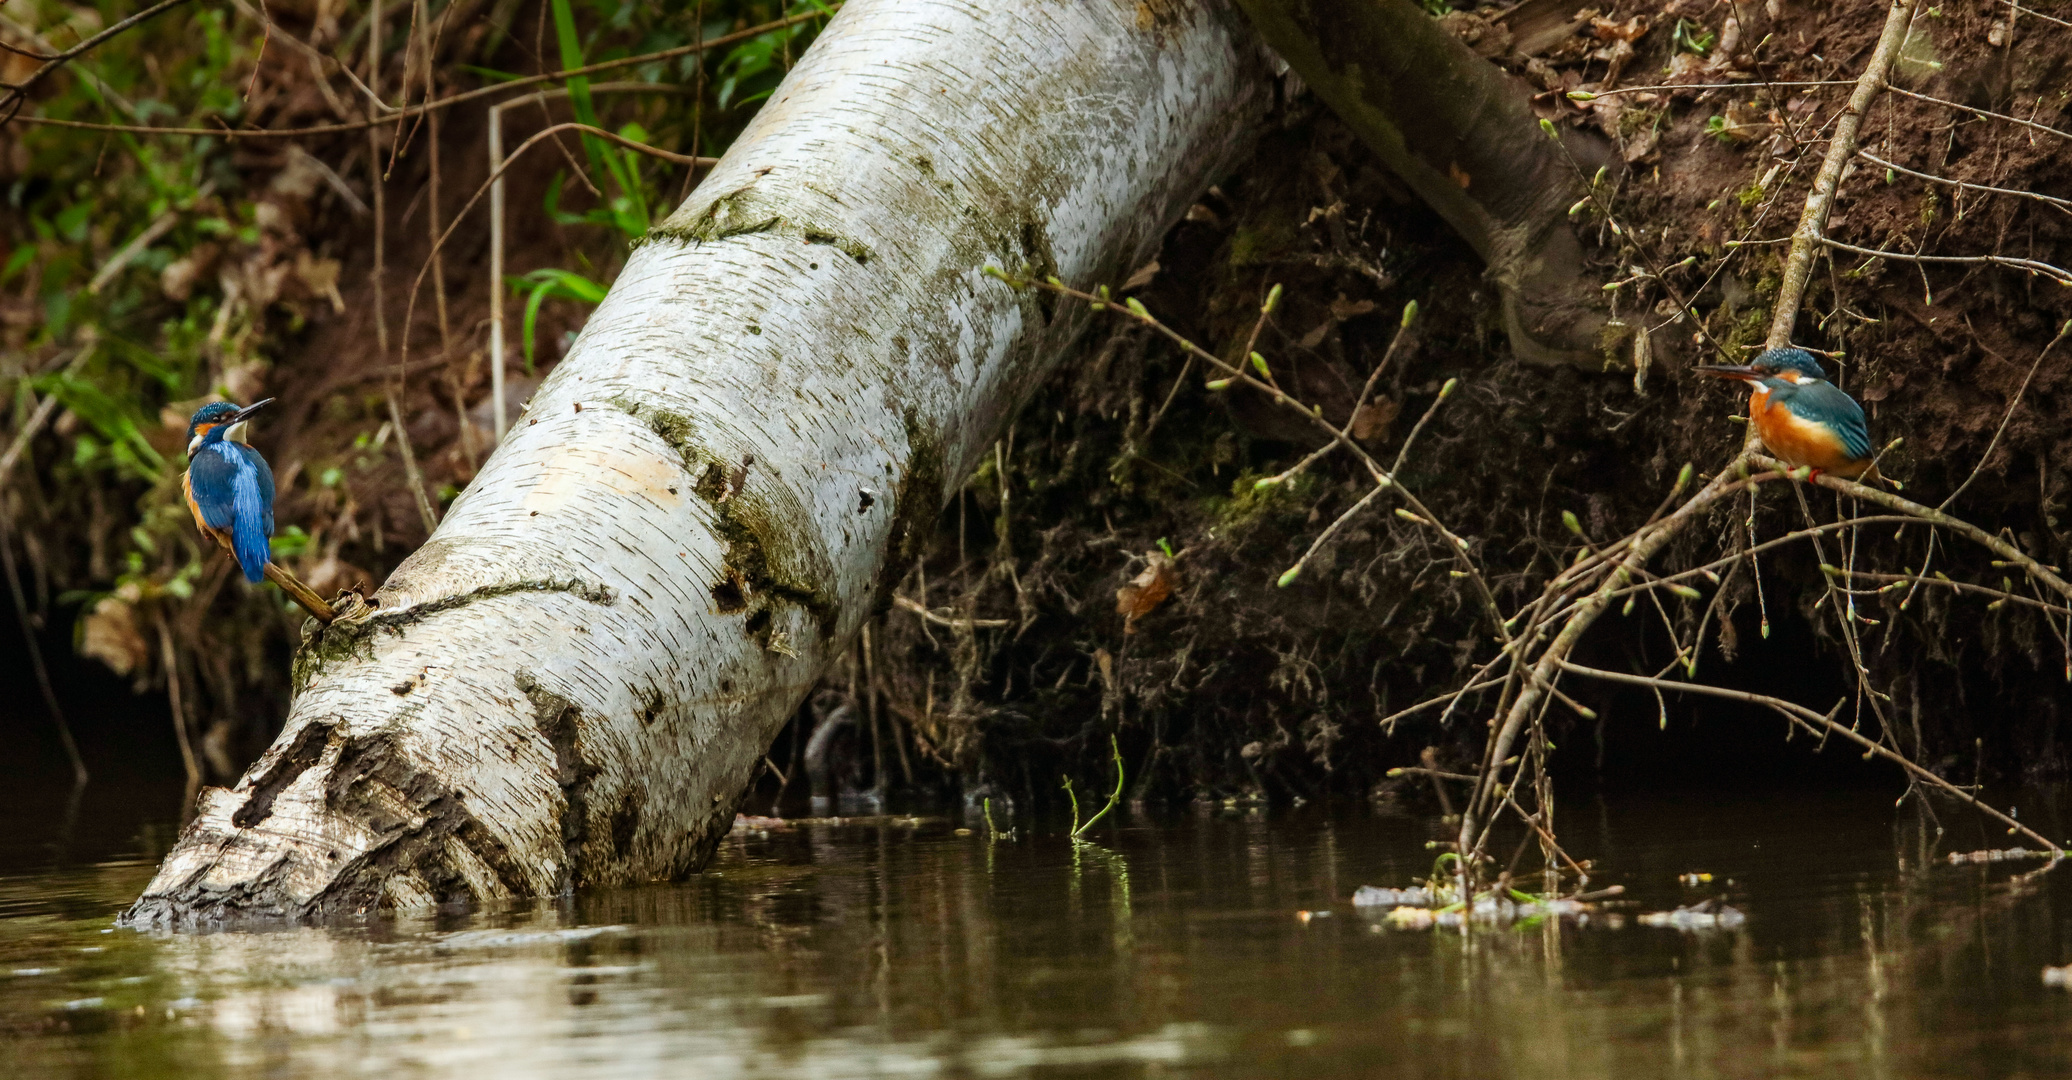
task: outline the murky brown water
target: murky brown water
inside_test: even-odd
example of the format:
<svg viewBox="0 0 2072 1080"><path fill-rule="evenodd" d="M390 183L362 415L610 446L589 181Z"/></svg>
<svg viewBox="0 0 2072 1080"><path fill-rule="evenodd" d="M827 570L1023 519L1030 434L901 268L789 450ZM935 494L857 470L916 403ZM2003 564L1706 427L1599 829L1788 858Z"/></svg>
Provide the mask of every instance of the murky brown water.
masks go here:
<svg viewBox="0 0 2072 1080"><path fill-rule="evenodd" d="M110 918L150 875L143 857L59 870L23 869L44 856L17 828L0 855L15 871L0 876L0 1051L15 1076L1025 1076L2044 1077L2072 1073L2072 993L2043 986L2041 969L2072 960L2072 865L2017 890L2009 867L1951 867L1941 853L2007 843L1946 812L1953 831L1937 849L1887 795L1726 801L1714 795L1568 803L1564 838L1627 891L1624 926L1543 924L1474 935L1383 929L1347 904L1359 884L1401 885L1430 871L1429 823L1354 807L1224 811L1127 822L1095 848L1051 836L997 843L938 822L804 827L730 840L707 875L686 884L590 894L524 911L279 933L151 937L110 928ZM1639 926L1631 916L1719 894L1749 916L1740 930L1693 933ZM1696 890L1677 879L1695 870L1716 876Z"/></svg>

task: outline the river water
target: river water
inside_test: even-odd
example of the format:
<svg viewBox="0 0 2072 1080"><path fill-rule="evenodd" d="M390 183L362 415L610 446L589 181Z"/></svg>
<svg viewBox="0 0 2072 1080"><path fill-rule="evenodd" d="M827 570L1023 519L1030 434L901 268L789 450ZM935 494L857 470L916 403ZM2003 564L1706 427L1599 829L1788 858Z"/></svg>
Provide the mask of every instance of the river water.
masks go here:
<svg viewBox="0 0 2072 1080"><path fill-rule="evenodd" d="M946 819L896 818L736 832L704 875L686 883L590 893L522 909L277 932L150 936L112 928L112 918L146 881L168 828L102 815L103 842L74 839L51 866L55 814L12 822L0 850L0 1051L14 1076L955 1077L2036 1077L2072 1075L2072 991L2045 986L2043 968L2072 962L2072 868L2017 877L2040 864L1951 865L1946 854L2011 842L1945 809L1946 836L1877 791L1826 795L1573 797L1563 806L1563 841L1594 864L1592 886L1626 889L1582 922L1550 920L1472 933L1392 928L1348 903L1359 885L1404 886L1430 873L1437 822L1357 806L1229 807L1124 818L1092 846L1051 833L996 840ZM1645 925L1642 915L1720 899L1747 918L1733 929L1683 930Z"/></svg>

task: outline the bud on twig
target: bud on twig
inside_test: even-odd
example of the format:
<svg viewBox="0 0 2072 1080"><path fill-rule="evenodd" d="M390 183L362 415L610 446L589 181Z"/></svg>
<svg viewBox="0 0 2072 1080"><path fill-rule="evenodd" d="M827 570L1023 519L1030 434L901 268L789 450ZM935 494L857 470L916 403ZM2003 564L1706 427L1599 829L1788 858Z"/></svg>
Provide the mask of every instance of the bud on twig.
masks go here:
<svg viewBox="0 0 2072 1080"><path fill-rule="evenodd" d="M1402 313L1401 328L1406 329L1410 327L1419 313L1419 306L1417 301L1413 299L1407 302Z"/></svg>
<svg viewBox="0 0 2072 1080"><path fill-rule="evenodd" d="M1266 299L1262 305L1261 314L1270 314L1276 309L1283 294L1283 286L1277 283L1272 286Z"/></svg>
<svg viewBox="0 0 2072 1080"><path fill-rule="evenodd" d="M1270 380L1272 375L1265 359L1262 354L1255 351L1250 354L1249 358L1252 364L1262 376Z"/></svg>
<svg viewBox="0 0 2072 1080"><path fill-rule="evenodd" d="M1570 531L1579 537L1584 535L1582 527L1578 518L1572 511L1563 510L1561 515L1564 526Z"/></svg>

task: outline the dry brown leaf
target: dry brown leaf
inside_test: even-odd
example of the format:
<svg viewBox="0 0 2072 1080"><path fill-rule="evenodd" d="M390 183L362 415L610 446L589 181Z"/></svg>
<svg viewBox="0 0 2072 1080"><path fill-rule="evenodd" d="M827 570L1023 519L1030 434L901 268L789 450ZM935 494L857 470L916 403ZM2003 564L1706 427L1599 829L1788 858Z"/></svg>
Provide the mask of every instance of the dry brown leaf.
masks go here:
<svg viewBox="0 0 2072 1080"><path fill-rule="evenodd" d="M1135 621L1148 615L1167 599L1178 582L1177 569L1172 559L1162 553L1153 553L1148 556L1146 568L1129 583L1117 590L1117 613L1125 616L1125 633L1133 633Z"/></svg>
<svg viewBox="0 0 2072 1080"><path fill-rule="evenodd" d="M335 313L343 314L346 306L338 289L338 283L341 267L338 260L326 258L312 258L306 249L298 252L294 269L296 276L312 295L326 298L330 301Z"/></svg>
<svg viewBox="0 0 2072 1080"><path fill-rule="evenodd" d="M1659 137L1659 130L1651 125L1636 133L1633 137L1627 140L1622 151L1622 157L1629 164L1638 163L1657 149Z"/></svg>
<svg viewBox="0 0 2072 1080"><path fill-rule="evenodd" d="M1353 301L1340 294L1331 303L1329 309L1333 320L1342 321L1368 314L1376 309L1376 303L1371 300L1363 300Z"/></svg>
<svg viewBox="0 0 2072 1080"><path fill-rule="evenodd" d="M138 670L149 660L150 650L139 629L134 608L120 597L111 596L101 599L81 621L81 634L78 650L81 655L100 660L118 675L128 675Z"/></svg>
<svg viewBox="0 0 2072 1080"><path fill-rule="evenodd" d="M1363 403L1353 417L1349 434L1356 440L1367 441L1384 436L1400 411L1400 403L1390 398L1379 398Z"/></svg>
<svg viewBox="0 0 2072 1080"><path fill-rule="evenodd" d="M203 276L213 270L220 249L213 243L205 242L195 246L188 254L167 264L160 273L160 287L167 298L177 301L185 301L190 297L195 286Z"/></svg>
<svg viewBox="0 0 2072 1080"><path fill-rule="evenodd" d="M1600 40L1611 41L1633 42L1645 34L1649 28L1649 23L1645 16L1637 15L1623 22L1603 17L1597 17L1590 20L1592 33Z"/></svg>

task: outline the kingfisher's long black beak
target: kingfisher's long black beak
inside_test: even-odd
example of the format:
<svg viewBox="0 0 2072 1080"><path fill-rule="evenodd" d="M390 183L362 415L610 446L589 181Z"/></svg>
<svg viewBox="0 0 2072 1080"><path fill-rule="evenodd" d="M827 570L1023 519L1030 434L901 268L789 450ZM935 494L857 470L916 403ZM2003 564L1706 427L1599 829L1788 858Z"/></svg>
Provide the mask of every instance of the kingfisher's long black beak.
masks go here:
<svg viewBox="0 0 2072 1080"><path fill-rule="evenodd" d="M243 408L232 415L225 423L234 424L242 422L248 419L254 414L272 403L275 399L270 398L261 400Z"/></svg>
<svg viewBox="0 0 2072 1080"><path fill-rule="evenodd" d="M1724 379L1747 380L1761 378L1761 373L1751 365L1698 365L1691 369L1702 374Z"/></svg>

